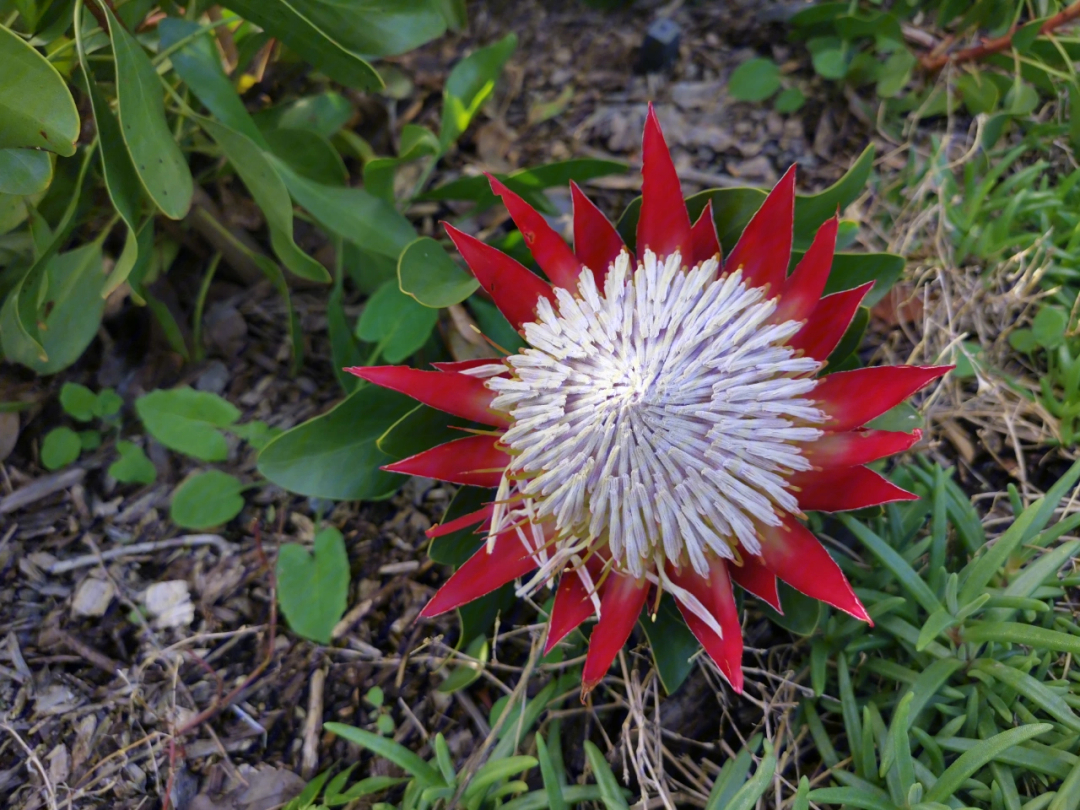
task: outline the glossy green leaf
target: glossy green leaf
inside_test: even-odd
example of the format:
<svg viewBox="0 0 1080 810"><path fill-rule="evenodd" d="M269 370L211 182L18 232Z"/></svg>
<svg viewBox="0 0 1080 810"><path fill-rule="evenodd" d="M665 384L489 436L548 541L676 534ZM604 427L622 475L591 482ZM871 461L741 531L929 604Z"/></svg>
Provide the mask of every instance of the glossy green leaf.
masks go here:
<svg viewBox="0 0 1080 810"><path fill-rule="evenodd" d="M402 253L398 265L398 282L402 292L413 297L422 305L435 308L447 307L465 300L478 289L479 283L472 275L458 266L443 247L436 241L428 237L421 237L407 246Z"/></svg>
<svg viewBox="0 0 1080 810"><path fill-rule="evenodd" d="M78 434L69 427L59 427L51 430L47 433L42 441L40 453L41 462L44 467L51 471L59 469L75 461L79 456L82 450L82 442Z"/></svg>
<svg viewBox="0 0 1080 810"><path fill-rule="evenodd" d="M867 183L872 169L875 155L875 147L871 145L866 147L859 157L836 183L817 194L811 195L797 195L795 205L795 238L797 244L801 242L808 246L819 226L839 211L841 212L862 194Z"/></svg>
<svg viewBox="0 0 1080 810"><path fill-rule="evenodd" d="M389 760L413 776L421 787L446 787L445 782L437 770L407 748L373 733L339 723L333 722L323 725L326 730L368 750L380 757Z"/></svg>
<svg viewBox="0 0 1080 810"><path fill-rule="evenodd" d="M241 494L245 486L240 480L219 470L210 470L190 476L174 490L170 506L170 518L176 525L187 529L204 530L227 523L240 513L244 505L244 500Z"/></svg>
<svg viewBox="0 0 1080 810"><path fill-rule="evenodd" d="M46 189L52 180L53 169L49 153L44 151L29 149L0 149L0 193L26 196L36 194Z"/></svg>
<svg viewBox="0 0 1080 810"><path fill-rule="evenodd" d="M272 119L275 127L285 129L304 129L312 131L324 138L330 138L346 125L355 114L355 107L346 97L334 90L298 99L288 104L272 108Z"/></svg>
<svg viewBox="0 0 1080 810"><path fill-rule="evenodd" d="M683 619L673 598L668 594L663 594L655 619L651 613L651 605L646 605L639 619L639 623L648 638L653 660L665 691L669 695L677 691L693 669L693 657L701 650L701 646Z"/></svg>
<svg viewBox="0 0 1080 810"><path fill-rule="evenodd" d="M779 66L770 59L760 58L753 58L741 64L732 72L728 82L728 92L735 100L754 102L764 101L778 91L781 85L781 72Z"/></svg>
<svg viewBox="0 0 1080 810"><path fill-rule="evenodd" d="M0 73L4 78L0 85L0 149L25 148L45 149L67 157L75 154L75 143L80 133L80 122L75 103L61 75L39 52L11 30L0 25Z"/></svg>
<svg viewBox="0 0 1080 810"><path fill-rule="evenodd" d="M358 321L356 334L359 339L377 344L387 362L392 364L400 362L421 348L427 341L438 320L438 310L425 306L401 291L396 282L391 281L381 286L368 301Z"/></svg>
<svg viewBox="0 0 1080 810"><path fill-rule="evenodd" d="M108 467L108 474L121 483L133 483L148 484L153 483L156 478L156 469L141 447L129 441L121 440L115 445L120 458Z"/></svg>
<svg viewBox="0 0 1080 810"><path fill-rule="evenodd" d="M293 212L288 190L256 143L243 134L209 119L200 119L200 123L220 146L238 173L266 218L273 249L284 265L298 276L321 283L330 282L330 276L326 268L299 248L293 239Z"/></svg>
<svg viewBox="0 0 1080 810"><path fill-rule="evenodd" d="M326 227L346 240L354 242L364 250L397 259L403 248L417 237L410 222L385 202L360 189L329 186L317 183L301 176L277 157L269 155L269 160L284 181L294 199Z"/></svg>
<svg viewBox="0 0 1080 810"><path fill-rule="evenodd" d="M227 459L228 447L225 437L218 428L228 428L239 419L240 413L231 403L214 394L183 387L171 389L158 389L135 400L135 408L147 431L165 447L205 461L221 461Z"/></svg>
<svg viewBox="0 0 1080 810"><path fill-rule="evenodd" d="M394 203L394 181L398 167L425 156L437 155L441 148L437 137L425 127L407 123L403 128L400 136L398 157L390 158L373 158L364 163L364 185L366 190L392 204Z"/></svg>
<svg viewBox="0 0 1080 810"><path fill-rule="evenodd" d="M395 460L403 459L417 454L438 445L461 438L465 435L459 428L472 428L483 429L483 426L424 405L416 405L391 426L387 430L377 441L378 448Z"/></svg>
<svg viewBox="0 0 1080 810"><path fill-rule="evenodd" d="M517 34L511 33L487 47L479 48L456 64L449 74L444 88L442 120L439 138L444 151L466 130L473 117L491 93L504 65L517 47Z"/></svg>
<svg viewBox="0 0 1080 810"><path fill-rule="evenodd" d="M264 136L274 156L285 163L300 176L316 183L339 188L347 185L349 175L341 156L331 143L321 135L311 130L301 129L276 128L264 130Z"/></svg>
<svg viewBox="0 0 1080 810"><path fill-rule="evenodd" d="M370 500L388 497L401 485L402 477L378 469L394 460L377 449L376 441L396 421L416 405L412 399L386 389L368 385L360 388L332 410L286 432L269 443L259 454L258 470L271 481L289 491L303 495L334 500Z"/></svg>
<svg viewBox="0 0 1080 810"><path fill-rule="evenodd" d="M329 527L315 535L312 554L303 545L288 543L280 548L276 564L277 592L279 603L291 629L299 635L323 644L330 643L333 629L346 611L350 573L348 557L343 536L337 528Z"/></svg>
<svg viewBox="0 0 1080 810"><path fill-rule="evenodd" d="M235 131L264 149L268 148L262 134L252 119L232 83L225 73L213 39L213 31L192 21L173 17L165 17L158 25L162 50L168 50L184 39L203 32L169 56L172 66L198 99L216 118L219 126Z"/></svg>
<svg viewBox="0 0 1080 810"><path fill-rule="evenodd" d="M351 32L366 25L364 18L355 11L365 0L356 0L334 3L317 0L227 0L222 4L243 18L256 24L294 50L313 66L338 82L362 90L376 90L384 86L376 70L354 50L348 38ZM331 14L340 13L350 15L349 19L342 21L325 20L316 14L323 7Z"/></svg>
<svg viewBox="0 0 1080 810"><path fill-rule="evenodd" d="M807 636L814 632L822 618L824 611L823 603L796 590L782 581L778 581L778 592L783 612L779 613L766 603L759 601L758 608L774 623L798 635Z"/></svg>
<svg viewBox="0 0 1080 810"><path fill-rule="evenodd" d="M153 64L137 40L117 21L110 11L106 9L118 74L125 78L117 86L119 116L122 134L136 172L149 196L166 216L172 219L182 219L189 209L193 193L193 180L185 157L176 142L166 121L162 87Z"/></svg>
<svg viewBox="0 0 1080 810"><path fill-rule="evenodd" d="M920 413L910 402L904 401L866 424L866 428L876 430L911 433L916 429L923 427L925 421Z"/></svg>
<svg viewBox="0 0 1080 810"><path fill-rule="evenodd" d="M83 353L94 338L100 325L105 303L101 294L105 280L100 242L96 241L54 257L46 264L44 279L40 286L32 288L29 295L37 296L39 305L46 314L39 319L41 341L46 357L8 355L43 375L56 373L75 362ZM5 327L0 319L0 330Z"/></svg>

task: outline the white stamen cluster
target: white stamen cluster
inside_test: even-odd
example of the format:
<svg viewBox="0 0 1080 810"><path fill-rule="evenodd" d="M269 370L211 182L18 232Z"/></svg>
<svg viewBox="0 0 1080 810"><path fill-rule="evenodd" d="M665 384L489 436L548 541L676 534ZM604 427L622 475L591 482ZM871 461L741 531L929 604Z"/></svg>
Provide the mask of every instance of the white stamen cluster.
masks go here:
<svg viewBox="0 0 1080 810"><path fill-rule="evenodd" d="M763 288L747 286L738 270L718 280L716 259L685 271L678 253L661 262L650 250L632 273L625 251L610 267L601 293L590 270L583 270L576 295L556 288L557 307L541 298L537 322L524 325L529 348L507 359L515 374L488 379L487 385L498 394L492 406L510 413L516 421L501 439L514 455L506 474L518 479L513 488L525 498L538 520L553 520L561 550L577 552L604 538L619 569L640 577L661 557L690 563L699 575L708 576L707 551L731 559L736 538L753 554L761 550L753 521L777 526L776 508L798 513L797 500L787 487L786 475L811 467L796 443L819 439L824 416L807 397L816 385L817 360L797 356L785 343L801 328L800 322L768 323L776 305Z"/></svg>

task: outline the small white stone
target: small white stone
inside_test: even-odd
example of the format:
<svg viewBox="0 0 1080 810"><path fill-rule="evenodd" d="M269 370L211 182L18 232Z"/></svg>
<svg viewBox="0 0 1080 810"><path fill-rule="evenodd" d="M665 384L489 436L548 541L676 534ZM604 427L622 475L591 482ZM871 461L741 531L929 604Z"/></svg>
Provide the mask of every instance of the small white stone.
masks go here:
<svg viewBox="0 0 1080 810"><path fill-rule="evenodd" d="M143 605L154 620L153 625L159 628L182 627L190 625L194 619L195 612L187 582L182 579L156 583L148 587L142 597Z"/></svg>
<svg viewBox="0 0 1080 810"><path fill-rule="evenodd" d="M72 599L71 610L72 615L78 617L100 617L104 615L116 593L115 587L110 580L104 580L89 576L80 583Z"/></svg>

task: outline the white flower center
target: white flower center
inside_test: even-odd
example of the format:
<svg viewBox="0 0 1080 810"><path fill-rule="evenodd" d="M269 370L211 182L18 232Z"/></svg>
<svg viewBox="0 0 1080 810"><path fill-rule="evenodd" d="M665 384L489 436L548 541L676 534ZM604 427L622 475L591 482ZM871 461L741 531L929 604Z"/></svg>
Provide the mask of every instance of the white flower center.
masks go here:
<svg viewBox="0 0 1080 810"><path fill-rule="evenodd" d="M506 474L521 479L516 490L533 502L537 519L553 519L563 544L578 548L604 538L617 565L638 577L662 557L691 564L700 575L707 576L706 550L731 559L736 538L753 554L760 550L753 521L777 526L776 507L798 513L797 499L787 488L786 475L811 467L795 443L819 439L824 415L809 398L820 362L799 356L785 343L801 328L800 322L767 323L776 306L762 288L746 286L739 271L718 279L715 259L684 272L679 253L662 262L648 250L632 275L625 251L611 266L601 295L590 270L582 271L576 296L556 288L557 308L541 298L537 322L524 325L525 336L531 347L507 359L516 374L487 380L497 394L492 407L509 412L516 421L501 439L514 455Z"/></svg>

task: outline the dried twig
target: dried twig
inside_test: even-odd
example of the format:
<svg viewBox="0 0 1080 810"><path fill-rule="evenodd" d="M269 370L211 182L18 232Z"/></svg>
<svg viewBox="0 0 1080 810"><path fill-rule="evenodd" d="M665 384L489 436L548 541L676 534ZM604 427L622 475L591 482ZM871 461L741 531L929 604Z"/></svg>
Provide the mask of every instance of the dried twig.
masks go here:
<svg viewBox="0 0 1080 810"><path fill-rule="evenodd" d="M96 554L88 554L67 560L61 560L42 569L53 576L74 570L98 564L103 561L150 553L165 549L188 546L213 545L223 554L229 554L235 552L235 546L217 535L207 534L187 535L166 540L139 543L116 548Z"/></svg>

